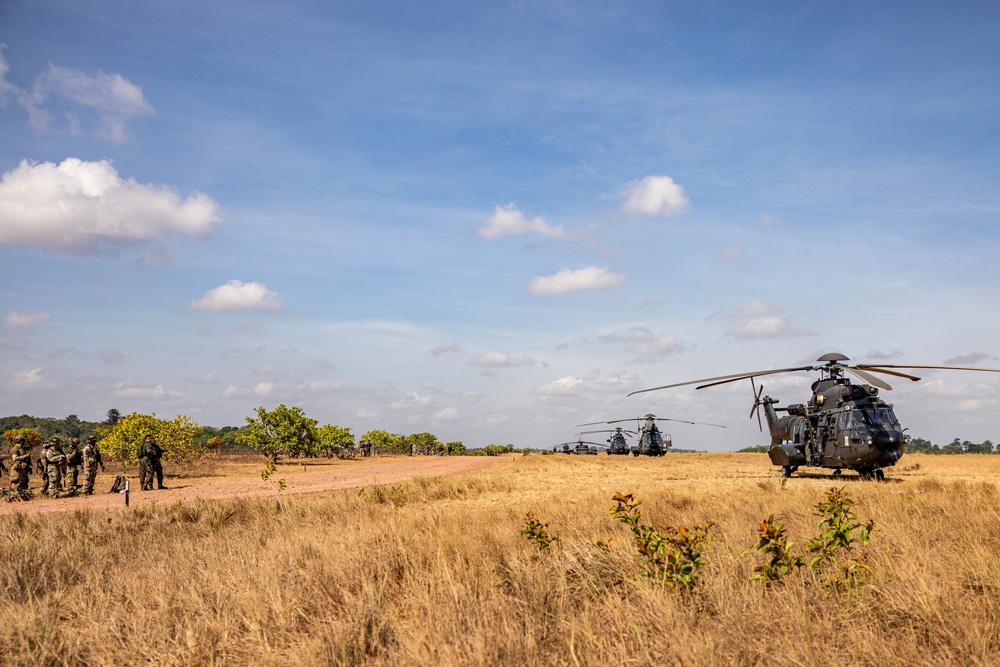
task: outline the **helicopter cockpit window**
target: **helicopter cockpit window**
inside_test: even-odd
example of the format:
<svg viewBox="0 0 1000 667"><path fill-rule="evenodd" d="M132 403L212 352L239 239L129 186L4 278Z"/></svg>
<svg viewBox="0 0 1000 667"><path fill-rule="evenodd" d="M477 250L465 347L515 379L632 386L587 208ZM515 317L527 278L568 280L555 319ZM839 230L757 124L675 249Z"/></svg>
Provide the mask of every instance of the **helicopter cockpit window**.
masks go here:
<svg viewBox="0 0 1000 667"><path fill-rule="evenodd" d="M890 425L897 425L898 421L892 409L890 408L880 408L878 411L881 417L882 423Z"/></svg>
<svg viewBox="0 0 1000 667"><path fill-rule="evenodd" d="M660 433L656 432L651 434L651 443L657 446L662 444L662 439Z"/></svg>
<svg viewBox="0 0 1000 667"><path fill-rule="evenodd" d="M838 429L846 429L848 422L850 413L846 411L841 413L840 413L838 421Z"/></svg>

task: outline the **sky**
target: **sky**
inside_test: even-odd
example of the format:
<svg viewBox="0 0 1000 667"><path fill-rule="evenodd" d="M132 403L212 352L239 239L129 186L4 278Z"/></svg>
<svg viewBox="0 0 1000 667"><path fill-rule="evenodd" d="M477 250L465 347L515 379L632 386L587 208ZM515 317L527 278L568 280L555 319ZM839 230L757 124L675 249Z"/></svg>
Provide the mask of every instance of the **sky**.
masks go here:
<svg viewBox="0 0 1000 667"><path fill-rule="evenodd" d="M0 413L103 420L108 410L189 416L207 426L239 425L260 406L297 405L321 424L437 435L441 441L543 447L575 439L579 423L647 415L726 425L726 429L667 422L675 447L723 452L768 441L747 417L754 398L748 381L704 390L686 387L626 397L633 390L692 379L811 363L824 352L839 351L857 363L1000 366L1000 4L984 2L548 2L164 2L7 0L0 10ZM955 438L1000 441L1000 374L930 370L885 394L910 434L944 444ZM815 372L764 377L765 391L786 404L806 401Z"/></svg>

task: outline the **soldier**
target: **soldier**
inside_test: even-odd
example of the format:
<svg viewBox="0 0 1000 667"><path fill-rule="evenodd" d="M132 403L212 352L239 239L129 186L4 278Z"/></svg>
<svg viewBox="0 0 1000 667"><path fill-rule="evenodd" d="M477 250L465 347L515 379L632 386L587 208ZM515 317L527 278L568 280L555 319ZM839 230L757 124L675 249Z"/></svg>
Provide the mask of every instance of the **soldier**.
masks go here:
<svg viewBox="0 0 1000 667"><path fill-rule="evenodd" d="M47 443L44 443L40 449L37 467L37 471L41 476L41 486L40 493L43 495L47 494L49 485L48 468L47 459L48 449L51 442ZM56 436L52 438L58 443L58 439Z"/></svg>
<svg viewBox="0 0 1000 667"><path fill-rule="evenodd" d="M102 473L104 470L104 465L102 459L100 450L97 444L97 438L93 435L87 436L87 443L82 452L84 479L83 494L88 495L92 495L97 472L97 467L100 466Z"/></svg>
<svg viewBox="0 0 1000 667"><path fill-rule="evenodd" d="M66 457L66 470L64 473L68 488L79 489L79 475L82 462L82 453L78 447L79 443L79 438L74 437L69 440L69 444L63 451Z"/></svg>
<svg viewBox="0 0 1000 667"><path fill-rule="evenodd" d="M62 490L62 480L63 472L66 466L66 457L61 450L59 444L59 438L53 437L48 444L45 453L45 458L47 465L47 472L48 478L47 491L50 498L59 498L74 494L73 490L67 491Z"/></svg>
<svg viewBox="0 0 1000 667"><path fill-rule="evenodd" d="M11 451L12 461L12 472L11 487L16 489L23 497L28 493L28 476L31 464L30 453L26 446L26 438L22 435L17 435L14 439L14 446Z"/></svg>
<svg viewBox="0 0 1000 667"><path fill-rule="evenodd" d="M155 475L159 489L167 489L163 484L163 471L160 461L163 451L156 442L155 436L147 435L140 447L139 453L141 480L141 490L153 490L153 480Z"/></svg>

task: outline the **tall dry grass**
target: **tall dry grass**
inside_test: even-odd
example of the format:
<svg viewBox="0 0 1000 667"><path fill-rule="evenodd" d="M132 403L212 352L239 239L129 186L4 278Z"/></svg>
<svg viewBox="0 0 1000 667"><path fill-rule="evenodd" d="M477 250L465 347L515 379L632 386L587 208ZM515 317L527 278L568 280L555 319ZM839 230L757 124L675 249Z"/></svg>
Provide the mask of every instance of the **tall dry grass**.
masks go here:
<svg viewBox="0 0 1000 667"><path fill-rule="evenodd" d="M827 476L790 479L784 486L762 455L673 455L664 458L532 456L505 460L482 472L450 479L433 478L322 496L197 503L42 516L25 513L0 519L0 613L3 664L46 665L366 664L825 665L835 662L870 665L1000 665L1000 499L995 482L1000 457L908 457L884 485L841 479L861 519L874 519L877 528L867 553L872 583L843 593L829 591L803 570L768 590L750 578L761 557L752 551L759 522L773 512L800 546L817 532L813 507L835 482ZM667 525L715 522L699 587L693 595L677 594L646 581L627 530L610 517L611 494L620 489L640 496L645 520ZM530 510L561 538L543 555L519 533ZM589 543L611 539L608 553Z"/></svg>

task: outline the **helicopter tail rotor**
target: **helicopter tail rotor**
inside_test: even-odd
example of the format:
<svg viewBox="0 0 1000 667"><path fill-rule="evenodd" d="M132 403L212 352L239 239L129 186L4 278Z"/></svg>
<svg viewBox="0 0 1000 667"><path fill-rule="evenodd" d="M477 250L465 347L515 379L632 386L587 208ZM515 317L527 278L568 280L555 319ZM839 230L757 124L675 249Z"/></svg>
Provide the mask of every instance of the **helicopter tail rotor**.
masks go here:
<svg viewBox="0 0 1000 667"><path fill-rule="evenodd" d="M752 388L755 398L750 414L750 420L756 414L758 421L760 431L763 432L762 421L760 415L760 407L762 404L761 398L764 388L762 384L758 390L756 387L752 376L751 379Z"/></svg>

